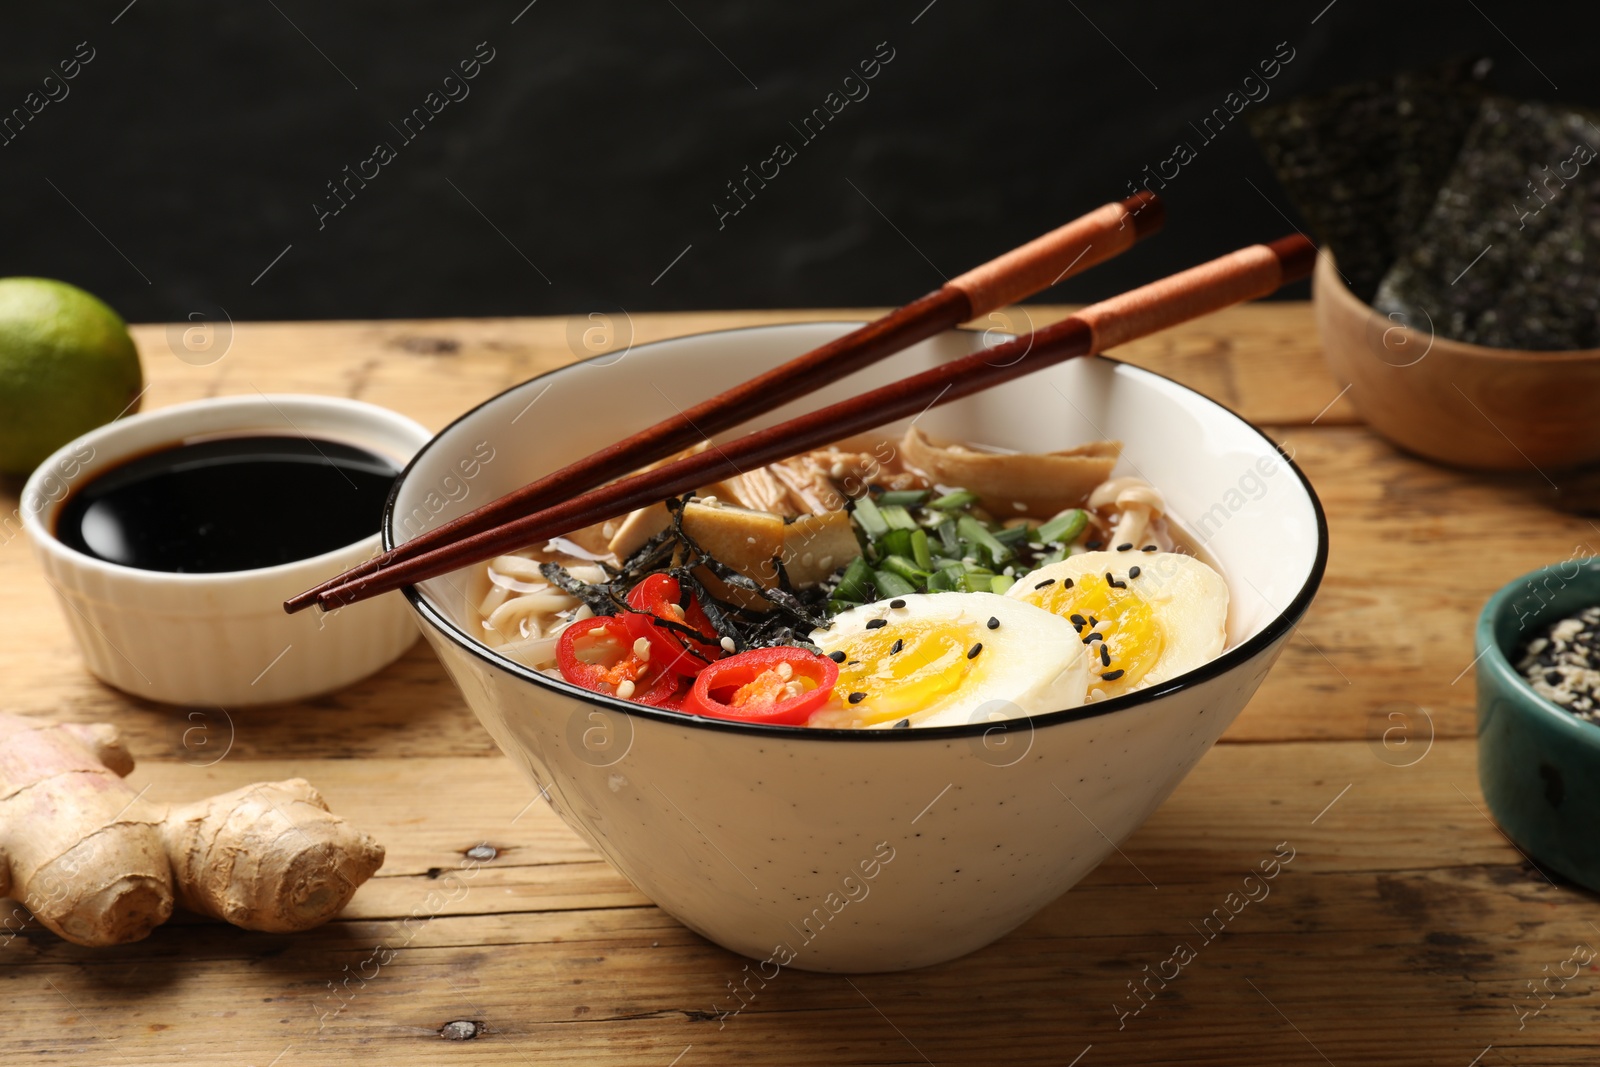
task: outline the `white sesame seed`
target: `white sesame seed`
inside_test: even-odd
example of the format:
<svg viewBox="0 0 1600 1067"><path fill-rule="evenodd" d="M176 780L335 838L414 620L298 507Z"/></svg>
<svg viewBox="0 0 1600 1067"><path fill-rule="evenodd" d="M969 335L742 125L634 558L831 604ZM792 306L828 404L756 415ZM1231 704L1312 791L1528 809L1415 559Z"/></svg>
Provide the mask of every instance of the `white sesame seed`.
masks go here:
<svg viewBox="0 0 1600 1067"><path fill-rule="evenodd" d="M720 639L720 645L724 651L731 653L735 651L736 646L734 641L731 637L725 636Z"/></svg>
<svg viewBox="0 0 1600 1067"><path fill-rule="evenodd" d="M647 638L643 637L638 637L633 644L632 650L635 657L642 661L648 661L650 657L650 644Z"/></svg>
<svg viewBox="0 0 1600 1067"><path fill-rule="evenodd" d="M780 678L786 680L792 678L793 674L793 669L792 665L786 662L780 662L775 669Z"/></svg>
<svg viewBox="0 0 1600 1067"><path fill-rule="evenodd" d="M635 689L635 684L630 680L624 680L617 685L616 695L622 699L629 699L634 695Z"/></svg>

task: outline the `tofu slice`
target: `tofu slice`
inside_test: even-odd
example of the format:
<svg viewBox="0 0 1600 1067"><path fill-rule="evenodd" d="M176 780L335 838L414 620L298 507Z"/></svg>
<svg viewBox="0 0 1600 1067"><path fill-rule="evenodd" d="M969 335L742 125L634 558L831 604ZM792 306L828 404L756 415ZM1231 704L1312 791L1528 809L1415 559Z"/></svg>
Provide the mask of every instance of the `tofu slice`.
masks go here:
<svg viewBox="0 0 1600 1067"><path fill-rule="evenodd" d="M710 505L692 500L684 508L683 530L714 559L768 587L777 586L777 573L773 561L784 549L785 528L782 518L777 514L724 505ZM756 610L770 609L770 603L752 593L728 585L702 567L696 575L713 595L736 605Z"/></svg>
<svg viewBox="0 0 1600 1067"><path fill-rule="evenodd" d="M854 532L849 513L841 510L822 514L802 515L784 527L783 563L792 585L801 586L819 582L860 555L861 549Z"/></svg>

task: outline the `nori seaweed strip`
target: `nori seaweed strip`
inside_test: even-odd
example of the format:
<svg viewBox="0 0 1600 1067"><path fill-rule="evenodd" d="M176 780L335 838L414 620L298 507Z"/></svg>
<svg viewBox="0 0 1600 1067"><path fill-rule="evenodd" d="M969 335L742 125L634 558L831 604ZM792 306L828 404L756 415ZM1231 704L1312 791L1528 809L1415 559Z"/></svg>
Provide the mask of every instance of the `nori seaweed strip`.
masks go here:
<svg viewBox="0 0 1600 1067"><path fill-rule="evenodd" d="M611 589L609 585L594 585L580 581L574 577L561 565L553 562L547 562L540 565L540 570L546 579L563 591L577 598L598 615L612 615L616 613L611 597Z"/></svg>
<svg viewBox="0 0 1600 1067"><path fill-rule="evenodd" d="M779 586L783 591L793 594L795 590L788 575L780 553L772 557L771 562L775 570Z"/></svg>
<svg viewBox="0 0 1600 1067"><path fill-rule="evenodd" d="M742 651L747 646L743 636L728 620L723 610L726 605L716 599L692 573L690 568L685 567L678 571L672 572L684 588L692 588L699 598L703 609L718 634L719 638L728 638L735 644L735 651Z"/></svg>

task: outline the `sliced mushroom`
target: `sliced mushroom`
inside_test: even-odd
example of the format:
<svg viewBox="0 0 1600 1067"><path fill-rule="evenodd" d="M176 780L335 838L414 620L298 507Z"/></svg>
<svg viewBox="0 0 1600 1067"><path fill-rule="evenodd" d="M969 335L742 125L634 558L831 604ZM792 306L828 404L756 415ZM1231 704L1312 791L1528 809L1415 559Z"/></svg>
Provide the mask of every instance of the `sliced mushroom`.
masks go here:
<svg viewBox="0 0 1600 1067"><path fill-rule="evenodd" d="M1166 513L1166 505L1161 493L1142 479L1135 477L1122 477L1109 480L1097 487L1089 496L1088 507L1097 511L1113 506L1117 512L1115 524L1109 536L1109 543L1113 546L1132 542L1137 548L1146 541L1154 521Z"/></svg>
<svg viewBox="0 0 1600 1067"><path fill-rule="evenodd" d="M1047 516L1081 505L1093 490L1107 480L1120 454L1120 441L1096 441L1061 451L1046 453L999 453L977 452L960 445L937 443L915 427L910 427L901 442L901 450L906 463L923 471L934 484L964 488L978 495L983 507L998 518L1020 515Z"/></svg>

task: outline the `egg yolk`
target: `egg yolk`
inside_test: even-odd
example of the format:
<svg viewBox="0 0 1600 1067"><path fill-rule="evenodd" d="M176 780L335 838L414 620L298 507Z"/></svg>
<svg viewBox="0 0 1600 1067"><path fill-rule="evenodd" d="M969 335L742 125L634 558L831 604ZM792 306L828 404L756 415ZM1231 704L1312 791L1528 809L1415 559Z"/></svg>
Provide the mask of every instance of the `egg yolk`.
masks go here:
<svg viewBox="0 0 1600 1067"><path fill-rule="evenodd" d="M1020 599L1072 621L1082 640L1099 633L1107 652L1102 657L1099 640L1085 641L1093 658L1089 683L1091 689L1098 688L1108 695L1118 695L1137 687L1159 660L1166 641L1155 607L1132 588L1111 587L1104 575L1088 574L1073 580L1070 589L1063 580L1029 592Z"/></svg>
<svg viewBox="0 0 1600 1067"><path fill-rule="evenodd" d="M981 655L969 657L971 650L983 640L979 628L952 620L921 620L891 621L887 626L850 635L835 647L846 655L840 666L835 696L862 726L899 718L924 710L960 688L982 661ZM852 704L849 697L864 693Z"/></svg>

